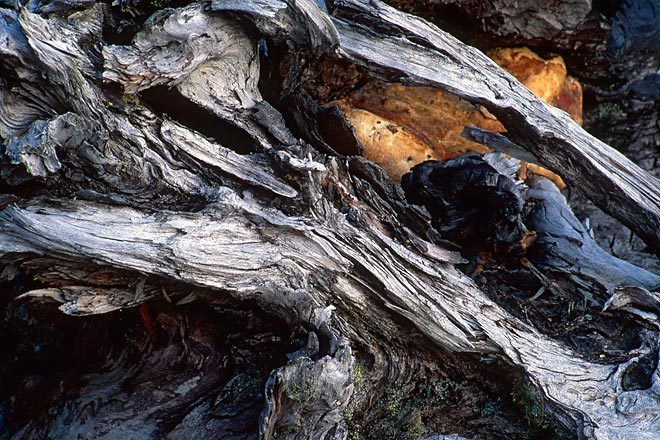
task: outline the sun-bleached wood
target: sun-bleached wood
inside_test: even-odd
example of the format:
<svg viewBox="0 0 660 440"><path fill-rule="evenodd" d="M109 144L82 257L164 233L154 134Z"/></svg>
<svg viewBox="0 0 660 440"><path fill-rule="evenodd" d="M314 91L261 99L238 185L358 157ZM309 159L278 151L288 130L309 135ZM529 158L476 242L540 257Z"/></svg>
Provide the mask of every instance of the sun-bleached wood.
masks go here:
<svg viewBox="0 0 660 440"><path fill-rule="evenodd" d="M128 308L150 301L253 304L286 323L306 328L308 343L272 372L265 389L265 406L257 433L262 438L347 438L346 408L354 397L355 349L366 346L375 360L369 375L375 394L382 380L395 380L418 368L427 343L444 353L495 354L523 373L544 412L579 437L604 439L620 436L650 440L658 430L658 381L647 390L623 391L620 379L626 366L646 354L643 347L624 364L594 364L511 315L481 292L472 280L454 267L463 257L434 243L424 212L408 206L399 188L389 183L382 170L362 158L330 157L294 137L277 109L264 100L257 86L260 72L256 40L232 11L253 22L263 38L290 42L290 50L336 51L378 77L444 88L486 106L508 127L511 138L575 185L582 183L586 194L632 226L653 246L658 245L658 183L575 125L565 115L541 103L477 51L460 44L430 24L375 2L340 1L334 17L312 0L265 3L214 0L210 10L199 4L156 12L129 46L107 45L101 35L106 5L96 4L68 14L41 15L24 7L19 12L3 9L1 32L12 37L0 49L5 62L22 81L12 87L0 82L3 108L0 112L0 134L16 184L41 180L46 190L34 197L16 192L0 213L0 257L5 265L26 265L49 286L28 292L27 297L58 301L66 314L90 315ZM117 434L138 426L137 438L158 438L165 426L145 408L99 409L84 423L62 428L70 417L79 421L92 400L120 393L108 382L74 399L64 412L52 412L53 438L87 435L91 427ZM245 131L257 147L247 156L170 118L158 115L142 102L139 92L163 84L177 88L183 98ZM169 428L174 439L205 428L202 405L181 408L181 423ZM92 284L92 268L105 270L113 284ZM15 437L26 438L43 433L35 422L25 426ZM613 274L607 286L630 282ZM178 392L194 396L195 387L177 387ZM648 287L656 280L651 273L641 287ZM65 284L57 279L68 272Z"/></svg>

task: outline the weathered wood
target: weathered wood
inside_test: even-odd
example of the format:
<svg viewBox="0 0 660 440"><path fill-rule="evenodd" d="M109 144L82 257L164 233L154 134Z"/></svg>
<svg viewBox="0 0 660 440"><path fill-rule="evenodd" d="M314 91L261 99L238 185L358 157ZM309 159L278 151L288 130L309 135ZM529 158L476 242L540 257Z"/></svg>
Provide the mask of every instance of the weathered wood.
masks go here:
<svg viewBox="0 0 660 440"><path fill-rule="evenodd" d="M543 102L479 51L462 43L434 26L418 18L398 11L378 1L349 0L340 2L335 20L341 39L341 52L351 60L379 73L385 79L397 78L408 84L438 87L485 107L503 123L513 141L535 155L540 163L559 174L574 187L633 230L656 252L660 251L660 183L618 152L584 131L563 112L551 107ZM378 39L373 39L373 28L380 26L389 30Z"/></svg>
<svg viewBox="0 0 660 440"><path fill-rule="evenodd" d="M533 176L527 180L530 187L525 194L525 199L540 204L526 218L527 225L538 234L537 254L535 260L547 270L567 274L571 277L581 278L583 283L592 283L591 288L584 290L587 296L593 300L594 283L598 284L609 296L621 284L643 287L652 290L660 288L660 277L614 256L606 252L597 244L589 227L579 221L556 186L545 178ZM481 143L497 151L511 155L521 160L534 159L527 152L504 136L485 131L475 127L466 127L463 135L470 139ZM611 275L614 282L609 281ZM549 211L556 211L550 215ZM602 303L603 297L598 301Z"/></svg>
<svg viewBox="0 0 660 440"><path fill-rule="evenodd" d="M509 128L514 141L532 150L544 164L566 164L558 153L545 150L555 141L576 157L600 151L623 168L615 170L596 157L571 169L574 181L615 174L615 200L634 210L626 219L637 222L651 244L658 234L647 230L657 220L655 199L647 194L656 185L594 139L564 120L569 119L530 97L519 84L430 25L376 3L341 3L336 18L310 0L266 3L215 0L210 11L198 4L156 12L129 46L105 45L101 23L108 6L97 4L76 12L42 15L25 7L19 13L3 10L2 33L15 36L0 46L2 68L12 74L0 86L2 101L10 106L0 113L3 153L13 159L2 165L12 204L0 210L0 258L10 274L19 268L44 285L28 288L28 297L59 301L68 314L89 315L162 301L178 304L152 318L147 309L139 309L146 329L123 349L103 356L107 369L76 385L74 398L61 394L16 432L15 438L118 437L130 432L137 438L272 438L347 438L348 410L359 394L356 358L369 359L367 400L383 399L386 387L409 379L418 372L447 368L443 356L494 355L522 373L533 408L578 438L653 438L659 430L657 381L647 389L624 389L624 374L640 359L659 355L649 343L630 355L624 364L590 362L505 311L454 266L465 259L439 245L423 211L412 209L379 168L364 159L329 156L294 138L280 113L260 95L256 40L242 20L252 20L264 41L286 45L283 61L292 77L282 89L296 92L295 63L316 50L338 50L373 74L391 78L405 73L408 81L448 88L490 108ZM183 98L242 129L256 144L252 155L240 155L227 146L147 107L138 91L161 84L176 86ZM281 324L286 338L305 340L283 344L281 356L259 366L234 345L235 350L219 345L212 335L224 320L184 314L182 306L191 303L229 315L242 330L230 336L260 350L260 341L279 338L252 328L269 328L258 312ZM265 369L268 383L251 382L251 368ZM609 277L607 287L629 282L625 271ZM41 182L37 192L23 192L17 183ZM134 407L129 407L131 385L140 392ZM551 197L537 196L544 203L558 203ZM196 328L197 318L213 332ZM586 192L603 201L589 186ZM162 386L161 395L148 386Z"/></svg>
<svg viewBox="0 0 660 440"><path fill-rule="evenodd" d="M582 283L595 283L600 285L604 292L611 293L618 287L624 285L637 286L652 290L660 289L660 276L654 274L610 255L597 245L587 227L579 222L568 206L564 197L552 182L542 177L531 177L530 187L526 194L527 199L538 203L538 208L527 217L528 223L538 234L538 246L540 261L544 269L564 273L581 280ZM590 292L598 292L593 287ZM602 296L599 302L603 302Z"/></svg>
<svg viewBox="0 0 660 440"><path fill-rule="evenodd" d="M26 209L6 208L2 214L2 237L0 244L4 258L14 254L48 254L61 258L87 258L112 266L180 280L192 284L228 291L242 299L254 298L266 309L286 319L312 317L312 304L360 303L366 281L374 276L385 287L381 294L387 308L410 320L421 333L448 350L487 351L500 349L526 371L532 381L542 390L545 409L560 417L561 422L593 438L608 438L626 431L650 440L658 428L650 408L657 392L655 388L632 392L620 392L620 366L589 364L509 315L485 297L469 280L450 267L438 266L399 245L379 232L380 227L362 218L359 231L338 212L325 212L333 227L304 223L258 207L229 192L203 213L174 216L166 215L164 224L158 221L164 213L151 216L127 209L108 208L78 203L69 207L66 218L58 219L60 210L43 206ZM628 393L633 402L627 402L625 414L617 404ZM567 412L564 408L573 408L581 413ZM362 217L356 208L352 216Z"/></svg>

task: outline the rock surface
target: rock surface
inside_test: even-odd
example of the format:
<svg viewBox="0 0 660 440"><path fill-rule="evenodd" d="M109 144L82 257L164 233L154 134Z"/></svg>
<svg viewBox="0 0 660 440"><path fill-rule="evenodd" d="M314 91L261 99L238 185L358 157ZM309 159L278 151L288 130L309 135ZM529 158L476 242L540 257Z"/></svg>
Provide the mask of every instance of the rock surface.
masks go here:
<svg viewBox="0 0 660 440"><path fill-rule="evenodd" d="M366 157L382 166L393 180L398 182L403 174L407 173L413 165L429 159L447 159L468 152L486 153L492 150L461 135L465 126L474 126L493 132L505 132L504 126L483 107L474 105L448 92L428 87L411 87L396 83L373 81L336 102L354 128L357 136L364 146ZM548 103L568 112L575 121L582 124L582 90L580 84L573 78L567 75L566 67L561 57L544 60L527 48L507 48L493 51L488 55L496 62L511 73L534 93ZM396 131L383 132L379 125L394 127ZM530 166L529 173L548 172Z"/></svg>

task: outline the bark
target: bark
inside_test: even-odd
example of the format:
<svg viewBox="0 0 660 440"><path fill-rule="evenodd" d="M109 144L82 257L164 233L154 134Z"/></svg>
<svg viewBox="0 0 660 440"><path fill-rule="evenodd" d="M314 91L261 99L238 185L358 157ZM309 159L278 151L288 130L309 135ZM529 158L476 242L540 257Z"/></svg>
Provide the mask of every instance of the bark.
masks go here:
<svg viewBox="0 0 660 440"><path fill-rule="evenodd" d="M376 2L338 1L330 15L324 6L309 0L240 2L218 0L153 11L129 2L122 10L99 3L33 3L17 9L1 9L0 135L3 149L0 248L5 278L22 297L59 303L60 311L77 317L59 324L70 331L57 340L78 348L50 376L32 373L15 386L9 410L13 438L302 438L397 437L450 432L434 406L460 420L464 396L482 396L488 387L474 379L487 373L489 382L504 372L527 416L470 414L478 423L449 426L468 436L554 435L559 438L654 438L658 432L657 333L654 326L660 277L605 254L572 215L562 196L544 181L527 192L539 205L533 225L546 244L534 264L566 275L581 294L636 329L639 345L620 358L587 359L567 344L543 334L487 296L474 281L456 268L467 259L443 245L423 208L412 207L379 167L360 157L332 153L343 148L316 120L326 114L299 91L305 67L322 53L354 63L374 77L442 88L486 107L506 125L509 137L639 234L653 250L659 249L660 195L658 182L630 161L575 125L567 115L547 106L481 54L423 20ZM130 43L111 40L124 20L136 25L136 17L146 19ZM338 112L340 142L355 142ZM563 290L558 281L539 274L550 289ZM307 143L291 132L309 128ZM641 319L615 311L625 307ZM498 397L502 385L491 385L491 392ZM45 308L41 319L55 319Z"/></svg>

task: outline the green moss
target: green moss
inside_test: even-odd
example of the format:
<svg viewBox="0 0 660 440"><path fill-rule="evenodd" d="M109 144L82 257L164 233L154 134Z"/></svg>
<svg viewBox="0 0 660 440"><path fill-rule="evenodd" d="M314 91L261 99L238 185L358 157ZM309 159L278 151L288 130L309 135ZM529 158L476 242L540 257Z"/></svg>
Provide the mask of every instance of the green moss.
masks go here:
<svg viewBox="0 0 660 440"><path fill-rule="evenodd" d="M365 388L367 372L368 371L364 365L358 361L356 361L353 366L352 376L354 388L353 394L343 412L344 416L349 424L351 432L358 427L351 423L353 420L355 414L362 402L363 396L365 395L366 387Z"/></svg>
<svg viewBox="0 0 660 440"><path fill-rule="evenodd" d="M453 386L450 381L440 380L430 384L422 390L416 389L410 384L402 384L396 383L388 388L384 396L384 408L386 415L386 419L379 428L381 437L390 439L415 440L432 430L425 422L425 417L437 406L445 403L446 399L450 396Z"/></svg>
<svg viewBox="0 0 660 440"><path fill-rule="evenodd" d="M503 406L500 398L495 401L488 402L484 408L482 408L480 413L481 417L489 417L503 411Z"/></svg>
<svg viewBox="0 0 660 440"><path fill-rule="evenodd" d="M390 388L386 395L386 409L390 416L395 416L401 412L402 400L406 394L402 386L397 384L396 384Z"/></svg>
<svg viewBox="0 0 660 440"><path fill-rule="evenodd" d="M607 120L614 116L618 119L624 119L627 117L627 113L624 110L619 104L611 102L600 103L595 109L594 112L596 119L603 119Z"/></svg>
<svg viewBox="0 0 660 440"><path fill-rule="evenodd" d="M302 385L298 384L294 384L291 388L289 388L287 393L289 397L293 400L297 401L302 402L308 401L314 398L315 394L314 390L307 384Z"/></svg>
<svg viewBox="0 0 660 440"><path fill-rule="evenodd" d="M150 0L150 4L154 7L159 9L163 9L164 8L169 7L172 2L171 0Z"/></svg>
<svg viewBox="0 0 660 440"><path fill-rule="evenodd" d="M385 388L380 401L366 401L364 396L371 395L371 387L368 370L362 363L356 362L352 373L355 389L353 396L344 411L349 430L348 440L355 440L367 438L406 440L418 440L421 436L434 431L433 421L439 409L450 405L457 386L453 381L445 379L416 383L396 382ZM376 416L374 420L379 421L371 425L361 417L365 412Z"/></svg>
<svg viewBox="0 0 660 440"><path fill-rule="evenodd" d="M431 383L426 389L426 398L430 400L429 404L434 404L436 405L445 402L453 393L455 389L455 385L452 381L446 380L439 380Z"/></svg>
<svg viewBox="0 0 660 440"><path fill-rule="evenodd" d="M367 369L358 361L356 361L353 368L353 379L355 380L359 380L364 378L367 371Z"/></svg>
<svg viewBox="0 0 660 440"><path fill-rule="evenodd" d="M351 426L350 429L349 436L348 434L347 440L360 440L364 437L362 437L361 428L358 426Z"/></svg>
<svg viewBox="0 0 660 440"><path fill-rule="evenodd" d="M423 421L421 412L418 410L414 410L409 416L404 424L405 434L404 438L408 438L412 440L416 440L425 434L427 434L429 431Z"/></svg>
<svg viewBox="0 0 660 440"><path fill-rule="evenodd" d="M531 425L538 428L544 426L545 414L541 400L537 393L524 378L518 378L514 383L514 388L512 392L513 401L521 407L525 417Z"/></svg>
<svg viewBox="0 0 660 440"><path fill-rule="evenodd" d="M520 405L524 415L532 427L543 429L550 429L554 434L555 438L561 439L566 438L571 438L571 434L566 432L565 428L559 424L557 420L553 417L549 416L541 397L526 379L520 378L514 381L514 388L512 395L514 402Z"/></svg>

